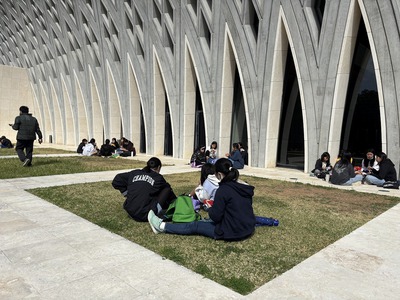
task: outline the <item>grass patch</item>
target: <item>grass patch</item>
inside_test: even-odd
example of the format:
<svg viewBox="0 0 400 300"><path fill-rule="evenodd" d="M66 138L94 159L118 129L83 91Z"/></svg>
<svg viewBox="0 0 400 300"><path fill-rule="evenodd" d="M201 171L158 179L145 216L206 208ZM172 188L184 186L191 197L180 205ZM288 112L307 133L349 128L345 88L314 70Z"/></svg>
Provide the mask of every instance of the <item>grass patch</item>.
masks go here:
<svg viewBox="0 0 400 300"><path fill-rule="evenodd" d="M70 151L61 149L49 148L41 148L35 147L34 150L34 155L39 154L70 154L77 153L74 151ZM0 156L6 156L17 155L15 148L10 148L12 149L6 148L1 148L0 151Z"/></svg>
<svg viewBox="0 0 400 300"><path fill-rule="evenodd" d="M183 236L163 234L153 234L148 223L136 222L129 218L122 207L124 199L119 192L112 188L110 182L91 183L29 190L34 194L147 248L233 290L245 295L293 267L299 263L398 203L398 198L295 183L291 183L252 177L241 176L242 179L255 186L254 209L256 215L278 218L280 222L279 227L259 227L251 238L245 241L232 243L214 240L199 236ZM198 180L199 173L166 175L165 177L171 184L177 194L189 191ZM85 197L81 196L84 189Z"/></svg>
<svg viewBox="0 0 400 300"><path fill-rule="evenodd" d="M0 174L0 179L16 178L51 175L90 172L127 169L142 168L145 166L146 162L130 159L117 158L119 159L96 157L76 156L70 157L33 157L32 167L22 167L22 164L18 158L7 158L1 159L2 171Z"/></svg>

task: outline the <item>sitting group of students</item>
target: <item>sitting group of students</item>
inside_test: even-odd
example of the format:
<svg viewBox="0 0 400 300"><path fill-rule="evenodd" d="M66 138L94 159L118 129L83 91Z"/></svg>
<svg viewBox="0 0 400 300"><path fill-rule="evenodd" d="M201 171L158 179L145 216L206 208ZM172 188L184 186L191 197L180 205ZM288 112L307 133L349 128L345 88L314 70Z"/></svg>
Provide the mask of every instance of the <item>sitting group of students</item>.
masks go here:
<svg viewBox="0 0 400 300"><path fill-rule="evenodd" d="M195 150L191 157L190 164L192 167L199 168L206 163L215 164L218 159L217 151L218 145L216 141L213 141L209 147L201 146L196 149ZM229 159L232 163L235 169L243 169L248 163L248 154L246 150L243 146L241 142L237 142L232 144L231 152L225 154L225 157Z"/></svg>
<svg viewBox="0 0 400 300"><path fill-rule="evenodd" d="M160 173L162 165L160 160L156 157L152 157L147 162L146 167L117 175L112 182L112 186L123 194L126 199L123 205L129 216L137 221L148 221L154 233L166 233L184 235L200 235L219 240L233 241L242 240L250 237L263 218L255 216L252 204L254 192L254 187L244 182L239 179L239 172L228 158L220 158L214 164L208 163L204 164L201 171L200 185L192 191L191 195L197 197L201 202L212 201L209 205L207 210L209 218L185 223L174 223L166 222L163 216L171 203L177 198L170 185ZM273 219L275 227L278 221Z"/></svg>
<svg viewBox="0 0 400 300"><path fill-rule="evenodd" d="M125 157L132 156L136 156L136 150L133 143L124 137L121 137L119 144L115 137L111 139L113 140L106 139L104 144L103 144L100 149L96 146L96 141L93 137L88 143L88 139L82 139L81 143L79 144L76 152L85 156L96 156L109 157L116 154L117 155Z"/></svg>
<svg viewBox="0 0 400 300"><path fill-rule="evenodd" d="M336 185L343 185L348 186L354 183L359 182L382 187L386 182L397 182L397 174L394 163L390 160L384 152L376 152L372 149L368 149L361 163L361 166L353 166L353 159L351 153L346 151L342 151L333 167L330 162L330 156L328 152L324 152L316 162L314 171L312 169L312 174L319 178L326 180L326 178L329 174L329 182Z"/></svg>

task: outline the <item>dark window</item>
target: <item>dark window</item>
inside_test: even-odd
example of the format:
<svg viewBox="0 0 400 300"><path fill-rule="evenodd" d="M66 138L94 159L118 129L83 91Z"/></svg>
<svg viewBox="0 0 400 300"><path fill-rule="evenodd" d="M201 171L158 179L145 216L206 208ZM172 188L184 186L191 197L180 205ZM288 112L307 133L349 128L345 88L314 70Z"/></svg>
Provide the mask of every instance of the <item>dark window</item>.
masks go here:
<svg viewBox="0 0 400 300"><path fill-rule="evenodd" d="M146 134L144 121L143 112L142 106L140 109L140 153L146 153Z"/></svg>
<svg viewBox="0 0 400 300"><path fill-rule="evenodd" d="M231 132L231 144L238 142L242 142L243 146L247 149L247 138L248 140L247 131L247 125L243 94L241 84L239 73L236 67L235 74L234 92L233 101L233 110Z"/></svg>
<svg viewBox="0 0 400 300"><path fill-rule="evenodd" d="M363 20L361 19L352 63L344 113L341 137L341 149L346 149L353 153L353 157L362 157L367 148L373 148L377 151L381 151L381 125L379 109L379 101L375 74L371 51L365 26Z"/></svg>
<svg viewBox="0 0 400 300"><path fill-rule="evenodd" d="M300 96L295 67L291 51L289 50L287 55L283 90L280 123L277 162L278 166L302 169L304 168L304 141L303 120Z"/></svg>
<svg viewBox="0 0 400 300"><path fill-rule="evenodd" d="M169 108L167 95L166 94L165 101L165 134L164 132L165 138L164 151L164 155L173 155L173 145L172 132L171 119L170 112Z"/></svg>
<svg viewBox="0 0 400 300"><path fill-rule="evenodd" d="M196 149L201 146L205 146L205 128L204 119L201 96L198 84L196 82L196 101L195 122L195 131L194 135L195 139L194 143L195 149Z"/></svg>

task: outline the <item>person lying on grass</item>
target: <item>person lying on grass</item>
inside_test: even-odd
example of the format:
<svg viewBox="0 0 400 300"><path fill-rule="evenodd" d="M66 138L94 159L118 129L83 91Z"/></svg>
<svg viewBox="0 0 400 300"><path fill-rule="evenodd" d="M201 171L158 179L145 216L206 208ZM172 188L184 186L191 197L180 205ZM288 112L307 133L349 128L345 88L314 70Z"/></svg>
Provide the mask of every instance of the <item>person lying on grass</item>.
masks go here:
<svg viewBox="0 0 400 300"><path fill-rule="evenodd" d="M149 211L153 211L159 213L164 209L167 209L169 205L176 197L170 185L159 172L160 172L162 164L159 158L153 157L148 160L145 168L141 169L133 170L129 172L117 174L112 182L112 186L123 194L126 198L123 207L132 218L137 221L147 221L147 216Z"/></svg>
<svg viewBox="0 0 400 300"><path fill-rule="evenodd" d="M208 212L210 220L204 220L187 223L167 223L156 216L153 210L149 210L148 220L154 233L165 233L185 235L200 235L216 239L231 241L236 241L245 239L251 236L255 229L256 219L253 210L252 203L254 192L254 187L245 183L238 182L239 173L237 169L233 168L230 160L226 158L220 158L215 164L215 175L220 181L220 185L216 192L213 205Z"/></svg>

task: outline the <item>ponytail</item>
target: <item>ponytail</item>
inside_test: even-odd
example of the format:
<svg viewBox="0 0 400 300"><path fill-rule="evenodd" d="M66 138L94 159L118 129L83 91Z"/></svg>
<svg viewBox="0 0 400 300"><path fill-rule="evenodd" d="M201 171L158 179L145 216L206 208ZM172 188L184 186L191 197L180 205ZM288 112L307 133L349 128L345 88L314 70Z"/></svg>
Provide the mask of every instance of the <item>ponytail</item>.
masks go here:
<svg viewBox="0 0 400 300"><path fill-rule="evenodd" d="M233 168L232 163L229 159L225 158L221 158L216 161L215 165L215 169L216 173L220 172L220 173L224 174L224 178L220 181L222 182L226 182L235 181L237 180L239 176L239 172L237 169Z"/></svg>

